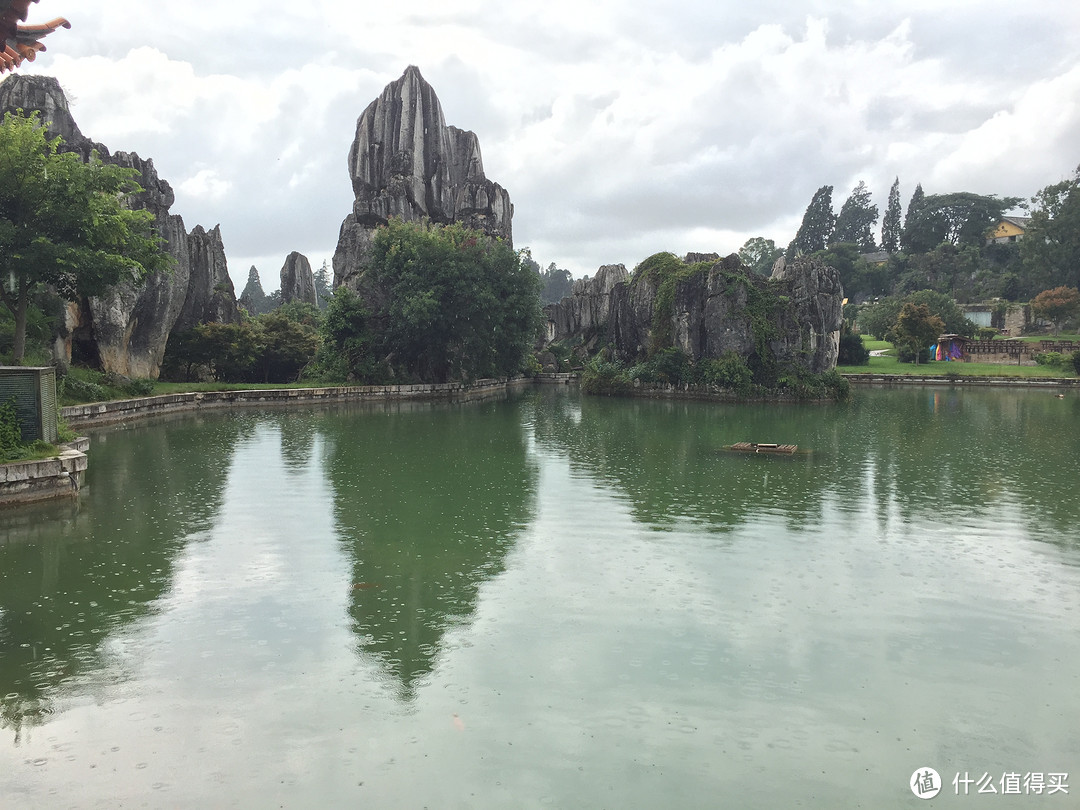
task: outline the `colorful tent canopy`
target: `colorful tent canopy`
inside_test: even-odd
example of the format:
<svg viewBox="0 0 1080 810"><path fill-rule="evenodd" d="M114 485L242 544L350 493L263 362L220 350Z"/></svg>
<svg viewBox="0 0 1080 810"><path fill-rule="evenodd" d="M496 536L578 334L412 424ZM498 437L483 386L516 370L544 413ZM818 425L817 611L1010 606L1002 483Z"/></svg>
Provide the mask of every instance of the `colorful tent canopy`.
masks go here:
<svg viewBox="0 0 1080 810"><path fill-rule="evenodd" d="M25 60L33 61L39 51L47 50L40 40L60 27L70 28L70 24L65 18L56 18L47 23L35 25L25 25L21 24L27 17L30 3L39 0L0 0L0 36L3 40L3 49L0 53L0 74L14 70Z"/></svg>
<svg viewBox="0 0 1080 810"><path fill-rule="evenodd" d="M964 344L967 340L960 335L952 334L946 334L939 337L938 342L930 347L931 358L940 361L960 361L964 359Z"/></svg>

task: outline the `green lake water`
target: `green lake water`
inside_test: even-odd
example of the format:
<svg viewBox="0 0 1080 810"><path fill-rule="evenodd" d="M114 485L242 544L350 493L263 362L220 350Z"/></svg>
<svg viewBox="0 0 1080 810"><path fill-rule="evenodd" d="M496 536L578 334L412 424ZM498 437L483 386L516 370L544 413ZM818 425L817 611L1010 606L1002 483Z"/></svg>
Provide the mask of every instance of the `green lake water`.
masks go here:
<svg viewBox="0 0 1080 810"><path fill-rule="evenodd" d="M732 405L596 398L549 388L494 402L221 413L94 431L86 489L78 502L0 513L0 808L747 808L922 807L909 785L916 769L935 768L946 783L934 806L1080 807L1080 396L1038 390L908 389L859 391L842 406ZM1004 795L1010 773L1076 783L1065 791ZM809 452L781 458L724 452L736 441L795 443ZM990 780L998 795L954 795L957 775Z"/></svg>

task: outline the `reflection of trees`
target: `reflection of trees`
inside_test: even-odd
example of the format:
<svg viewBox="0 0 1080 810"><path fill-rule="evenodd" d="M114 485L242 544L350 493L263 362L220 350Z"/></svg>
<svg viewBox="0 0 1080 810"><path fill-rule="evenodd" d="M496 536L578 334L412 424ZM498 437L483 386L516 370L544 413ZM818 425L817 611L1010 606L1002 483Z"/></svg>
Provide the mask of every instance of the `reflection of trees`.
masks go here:
<svg viewBox="0 0 1080 810"><path fill-rule="evenodd" d="M361 651L377 656L410 696L416 680L431 671L445 630L473 613L481 583L501 571L506 553L530 516L538 473L527 461L519 403L499 402L457 406L404 404L394 409L359 411L356 419L327 423L327 474L334 490L337 530L352 562L354 584L349 611Z"/></svg>
<svg viewBox="0 0 1080 810"><path fill-rule="evenodd" d="M1080 435L1076 431L1080 402L1071 393L1064 401L1043 390L912 388L858 391L849 405L728 404L564 396L548 390L536 394L535 434L539 445L567 455L572 466L628 495L635 518L660 528L686 518L721 531L742 524L752 515L771 514L800 527L819 525L826 500L851 513L873 506L883 522L893 510L905 522L915 517L937 523L986 513L1005 498L1020 504L1033 533L1052 542L1077 542L1075 481L1080 480ZM795 443L811 454L788 458L723 453L722 446L743 440Z"/></svg>
<svg viewBox="0 0 1080 810"><path fill-rule="evenodd" d="M0 536L0 725L18 730L48 713L54 692L99 662L101 642L114 630L147 613L150 603L167 590L176 554L190 535L208 526L217 509L238 428L220 420L189 419L169 425L102 432L93 436L86 487L78 503L43 505L4 516ZM20 524L32 517L33 529Z"/></svg>
<svg viewBox="0 0 1080 810"><path fill-rule="evenodd" d="M1019 389L902 388L893 390L864 392L854 410L849 433L854 444L844 452L849 457L840 491L858 498L872 496L862 489L869 486L883 516L888 503L895 503L902 518L917 516L943 523L981 515L1008 499L1020 506L1033 534L1054 542L1076 542L1075 486L1080 477L1080 438L1075 429L1080 412L1080 403L1072 393L1063 401L1047 391Z"/></svg>
<svg viewBox="0 0 1080 810"><path fill-rule="evenodd" d="M838 430L844 410L830 407L778 405L770 406L593 397L568 397L542 390L536 397L535 431L539 445L566 454L572 467L597 480L608 483L629 496L634 518L657 527L669 526L679 519L689 519L720 532L741 525L751 514L772 513L806 526L821 521L821 493L829 486L834 462L831 445L822 440ZM741 454L724 451L724 446L740 441L771 441L806 445L812 430L814 452L790 457Z"/></svg>

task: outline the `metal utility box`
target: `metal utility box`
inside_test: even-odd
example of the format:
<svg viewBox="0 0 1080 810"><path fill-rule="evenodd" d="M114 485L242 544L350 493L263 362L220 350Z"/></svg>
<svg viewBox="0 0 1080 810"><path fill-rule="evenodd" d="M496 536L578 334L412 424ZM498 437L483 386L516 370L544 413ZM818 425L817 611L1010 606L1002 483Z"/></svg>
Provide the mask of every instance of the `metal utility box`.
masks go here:
<svg viewBox="0 0 1080 810"><path fill-rule="evenodd" d="M0 404L13 400L22 432L23 441L28 442L40 439L52 443L58 442L58 409L55 368L51 367L40 367L0 366Z"/></svg>

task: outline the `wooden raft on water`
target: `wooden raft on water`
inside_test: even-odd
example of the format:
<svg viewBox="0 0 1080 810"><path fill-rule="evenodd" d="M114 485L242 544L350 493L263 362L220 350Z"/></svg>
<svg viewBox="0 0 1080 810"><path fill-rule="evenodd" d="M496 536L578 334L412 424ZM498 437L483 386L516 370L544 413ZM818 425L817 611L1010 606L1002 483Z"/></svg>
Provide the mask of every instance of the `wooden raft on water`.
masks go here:
<svg viewBox="0 0 1080 810"><path fill-rule="evenodd" d="M766 453L792 455L797 451L798 445L769 443L740 442L729 446L727 449L736 452Z"/></svg>

